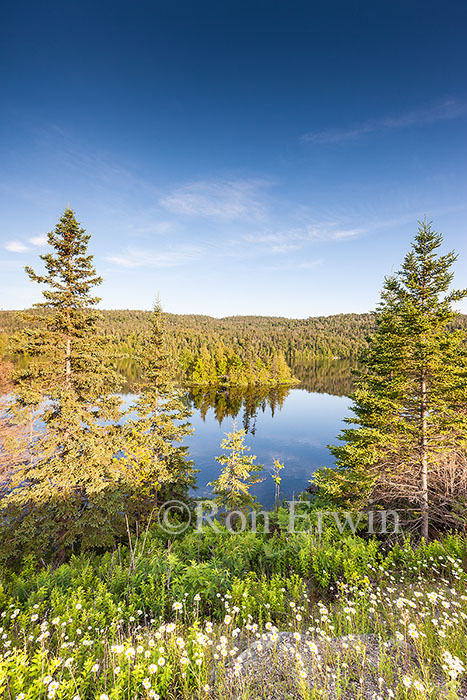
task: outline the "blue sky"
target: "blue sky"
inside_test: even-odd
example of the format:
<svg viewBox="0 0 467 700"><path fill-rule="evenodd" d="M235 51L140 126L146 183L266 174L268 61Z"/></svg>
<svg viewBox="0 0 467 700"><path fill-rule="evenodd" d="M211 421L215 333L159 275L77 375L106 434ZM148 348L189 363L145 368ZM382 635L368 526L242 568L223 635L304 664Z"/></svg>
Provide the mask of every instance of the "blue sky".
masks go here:
<svg viewBox="0 0 467 700"><path fill-rule="evenodd" d="M74 0L67 2L11 2L3 9L0 43L2 109L0 115L0 308L21 308L39 300L39 290L21 270L44 252L44 234L52 228L68 203L89 233L97 268L105 281L100 290L103 308L150 308L158 291L167 311L216 315L261 314L301 317L372 310L377 302L384 275L397 270L424 213L445 236L445 248L457 250L456 285L466 286L467 148L467 4L460 2L343 2L276 2L263 0L208 2Z"/></svg>

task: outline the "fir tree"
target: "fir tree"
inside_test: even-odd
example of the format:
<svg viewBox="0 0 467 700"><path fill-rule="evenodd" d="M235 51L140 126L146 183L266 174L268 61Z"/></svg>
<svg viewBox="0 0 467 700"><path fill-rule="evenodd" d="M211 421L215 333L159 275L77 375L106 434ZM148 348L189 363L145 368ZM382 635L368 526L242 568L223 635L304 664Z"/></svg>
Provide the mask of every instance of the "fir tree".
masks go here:
<svg viewBox="0 0 467 700"><path fill-rule="evenodd" d="M150 318L150 328L145 340L139 360L142 371L142 381L138 398L134 406L137 416L126 423L124 431L125 439L124 454L121 460L127 471L128 482L131 486L131 502L137 519L145 518L160 501L169 498L184 498L195 483L195 473L192 462L187 457L187 447L180 444L186 436L192 434L193 429L187 420L192 413L183 392L174 387L172 379L174 369L168 352L163 310L158 300Z"/></svg>
<svg viewBox="0 0 467 700"><path fill-rule="evenodd" d="M235 424L233 430L221 443L221 448L229 452L215 459L222 465L223 469L218 479L207 484L213 488L216 503L228 511L240 511L245 512L250 508L255 506L256 499L250 492L251 487L263 480L259 476L263 468L262 465L255 465L256 456L247 454L251 450L244 442L246 433L244 429L236 430Z"/></svg>
<svg viewBox="0 0 467 700"><path fill-rule="evenodd" d="M376 331L364 356L364 370L360 373L353 406L354 417L346 421L356 426L344 430L339 438L346 444L330 448L337 461L337 468L321 470L314 479L328 496L347 506L363 505L371 501L387 506L414 509L419 513L420 532L427 540L430 522L437 527L460 524L466 515L461 502L467 495L465 484L465 457L467 445L467 354L465 330L451 328L457 314L451 305L467 296L467 290L449 291L453 277L451 268L456 259L454 252L443 255L437 254L443 238L425 220L420 225L411 250L405 258L401 271L385 281L381 303L376 313Z"/></svg>
<svg viewBox="0 0 467 700"><path fill-rule="evenodd" d="M52 550L61 559L69 549L112 543L118 516L118 473L113 462L115 429L111 425L118 419L120 401L114 394L118 387L117 377L105 352L105 345L96 332L97 314L91 308L100 300L91 293L93 287L101 283L87 249L90 237L78 223L72 210L67 208L53 231L48 234L48 243L53 251L41 256L46 271L40 275L27 266L26 271L30 279L42 285L44 301L35 305L41 312L35 315L35 328L25 330L16 337L16 349L25 353L29 359L25 368L17 372L15 378L15 400L10 409L10 417L15 420L26 411L41 419L45 425L30 446L31 459L16 470L13 479L13 488L2 502L2 517L9 540L8 553L33 546L38 551Z"/></svg>

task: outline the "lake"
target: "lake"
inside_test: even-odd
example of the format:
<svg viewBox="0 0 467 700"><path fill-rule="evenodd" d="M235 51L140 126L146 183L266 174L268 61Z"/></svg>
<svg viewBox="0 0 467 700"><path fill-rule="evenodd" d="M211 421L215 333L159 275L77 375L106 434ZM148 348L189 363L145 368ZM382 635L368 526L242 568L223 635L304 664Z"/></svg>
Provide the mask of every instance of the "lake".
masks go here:
<svg viewBox="0 0 467 700"><path fill-rule="evenodd" d="M211 491L207 484L218 477L221 467L214 457L222 455L220 444L226 433L232 431L234 423L247 431L246 443L257 458L257 463L264 465L263 480L252 490L263 507L273 507L275 486L269 471L276 459L286 466L281 472L281 499L296 497L307 487L314 471L322 466L332 466L334 462L326 445L336 442L336 437L344 426L343 419L350 414L348 394L353 390L351 368L348 361L337 361L304 366L294 366L292 370L301 383L293 388L281 386L275 388L259 387L222 389L197 387L187 390L186 399L194 411L190 421L194 428L194 434L186 439L185 443L198 471L196 497L210 497ZM123 396L127 405L133 403L135 396L132 390L139 377L139 370L133 366L122 368L126 383Z"/></svg>
<svg viewBox="0 0 467 700"><path fill-rule="evenodd" d="M351 402L347 395L352 389L350 369L348 363L335 363L293 370L302 382L297 388L279 387L274 389L260 388L207 389L199 387L187 393L187 399L195 412L190 420L195 430L194 434L185 440L198 471L196 497L210 497L211 491L207 484L217 478L221 467L214 458L222 454L220 443L227 432L231 432L235 421L237 428L243 427L247 432L246 443L257 458L257 463L264 464L263 481L254 488L253 492L264 507L271 507L274 503L274 483L268 471L276 458L286 466L281 472L281 498L297 497L308 485L309 480L314 471L321 466L332 466L334 462L326 446L336 441L336 437L344 426L343 418L350 415L349 407Z"/></svg>

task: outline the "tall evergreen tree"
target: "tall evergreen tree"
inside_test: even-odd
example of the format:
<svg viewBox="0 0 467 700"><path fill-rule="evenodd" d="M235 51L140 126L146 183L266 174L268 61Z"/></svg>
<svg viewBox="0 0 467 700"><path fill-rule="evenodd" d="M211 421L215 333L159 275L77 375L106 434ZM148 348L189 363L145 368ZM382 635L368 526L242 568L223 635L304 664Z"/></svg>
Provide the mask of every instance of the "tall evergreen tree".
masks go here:
<svg viewBox="0 0 467 700"><path fill-rule="evenodd" d="M188 448L180 444L186 436L192 434L193 429L187 420L192 413L183 392L175 387L172 380L174 369L167 346L164 316L161 304L157 301L150 319L150 328L145 338L139 360L142 371L142 379L139 396L134 406L136 417L127 422L124 429L124 453L121 460L127 471L127 479L131 487L131 501L136 517L144 519L162 500L169 498L184 498L195 483L195 473L192 462L187 457Z"/></svg>
<svg viewBox="0 0 467 700"><path fill-rule="evenodd" d="M78 223L72 210L67 208L53 231L48 234L48 243L53 251L41 256L46 271L40 275L27 266L26 271L30 279L44 286L43 293L44 301L35 305L41 312L34 315L35 328L25 330L16 337L16 348L30 357L26 368L17 372L15 378L15 400L9 411L14 420L21 411L30 411L42 419L44 426L30 447L32 458L15 471L13 488L1 502L1 514L8 540L8 551L17 550L33 545L39 551L52 550L61 558L70 549L111 543L119 517L118 488L119 473L113 460L116 448L114 422L118 419L120 402L115 393L118 388L118 380L96 329L97 315L91 308L100 300L91 294L92 289L102 281L95 271L92 258L87 249L90 237Z"/></svg>
<svg viewBox="0 0 467 700"><path fill-rule="evenodd" d="M217 480L209 484L213 489L215 497L215 502L228 511L240 510L244 512L255 505L256 499L251 493L251 487L263 480L259 475L263 469L262 465L255 465L256 456L247 454L251 450L244 442L246 433L244 429L236 430L234 424L234 428L221 443L222 449L229 452L215 459L224 466Z"/></svg>
<svg viewBox="0 0 467 700"><path fill-rule="evenodd" d="M451 305L467 296L467 290L449 291L453 279L452 266L456 259L454 252L443 255L437 254L443 237L433 231L430 224L424 221L420 225L411 250L406 257L399 273L385 280L381 302L376 314L376 331L364 356L364 370L360 373L353 399L354 417L346 420L354 426L343 431L340 438L345 444L332 447L331 452L336 458L337 468L320 470L314 479L328 496L350 507L376 501L387 506L414 509L419 513L420 532L427 540L430 522L437 527L459 524L466 516L467 492L466 488L467 412L467 351L465 330L451 328L456 314Z"/></svg>

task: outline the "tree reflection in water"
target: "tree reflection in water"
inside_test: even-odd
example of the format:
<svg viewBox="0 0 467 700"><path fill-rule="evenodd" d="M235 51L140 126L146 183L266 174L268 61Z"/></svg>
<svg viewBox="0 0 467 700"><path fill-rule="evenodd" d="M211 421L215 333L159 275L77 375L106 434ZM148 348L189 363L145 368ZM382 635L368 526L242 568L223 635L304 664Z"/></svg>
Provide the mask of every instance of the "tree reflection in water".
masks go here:
<svg viewBox="0 0 467 700"><path fill-rule="evenodd" d="M273 417L276 410L281 409L291 387L287 385L280 385L275 387L260 386L240 387L230 387L226 388L198 386L189 388L188 395L192 407L198 410L201 417L204 421L207 413L211 407L219 424L226 418L236 419L241 416L242 427L248 432L254 435L256 431L256 421L259 410L264 413L269 408Z"/></svg>
<svg viewBox="0 0 467 700"><path fill-rule="evenodd" d="M325 360L311 363L296 363L293 368L294 375L300 380L300 384L291 386L287 385L269 386L235 386L225 387L221 386L193 385L187 388L186 400L189 406L197 410L204 421L209 410L213 409L216 420L221 424L225 418L237 419L248 434L255 435L258 412L270 411L272 416L281 409L291 389L300 388L312 393L322 393L340 396L348 396L353 390L353 381L352 370L356 363L349 360ZM140 379L140 370L135 360L123 360L118 367L124 379L123 393L137 393Z"/></svg>

